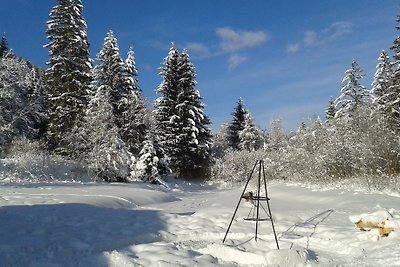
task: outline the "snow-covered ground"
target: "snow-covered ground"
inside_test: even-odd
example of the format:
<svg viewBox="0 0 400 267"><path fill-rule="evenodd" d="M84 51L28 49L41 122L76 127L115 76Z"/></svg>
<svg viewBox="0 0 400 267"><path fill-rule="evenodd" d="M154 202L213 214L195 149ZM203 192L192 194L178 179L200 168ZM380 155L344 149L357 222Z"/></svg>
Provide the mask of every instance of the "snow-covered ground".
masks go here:
<svg viewBox="0 0 400 267"><path fill-rule="evenodd" d="M211 186L170 181L170 189L140 183L122 184L72 183L37 183L19 184L5 183L0 186L0 266L35 266L39 267L72 266L281 266L400 266L400 196L347 190L320 190L273 182L268 185L271 209L281 250L277 250L270 221L260 222L258 240L254 240L255 222L242 220L248 215L251 204L242 201L225 243L221 243L243 188L223 189ZM362 231L356 228L354 222L355 218L372 217L385 213L395 230L386 237L380 237L376 231Z"/></svg>

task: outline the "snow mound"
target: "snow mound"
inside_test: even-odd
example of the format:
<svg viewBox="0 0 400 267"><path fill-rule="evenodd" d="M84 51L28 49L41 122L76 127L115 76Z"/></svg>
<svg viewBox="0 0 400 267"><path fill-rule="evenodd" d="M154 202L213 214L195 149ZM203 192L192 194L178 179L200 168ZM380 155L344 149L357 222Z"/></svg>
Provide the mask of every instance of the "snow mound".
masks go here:
<svg viewBox="0 0 400 267"><path fill-rule="evenodd" d="M240 265L247 265L250 263L254 265L262 265L285 266L302 266L309 261L308 256L308 251L305 249L279 249L281 250L273 249L268 251L264 254L261 254L260 251L254 250L256 252L244 251L237 249L239 248L218 244L211 244L197 251L203 254L208 254L223 261L229 262L233 262Z"/></svg>
<svg viewBox="0 0 400 267"><path fill-rule="evenodd" d="M272 250L268 252L267 253L265 257L268 264L275 266L301 266L305 265L308 261L308 251L304 249L282 249L278 250Z"/></svg>
<svg viewBox="0 0 400 267"><path fill-rule="evenodd" d="M358 215L353 215L349 216L350 221L354 223L356 223L360 221L366 222L370 222L374 224L378 224L388 220L393 216L387 211L385 210L381 210L371 213L365 213Z"/></svg>
<svg viewBox="0 0 400 267"><path fill-rule="evenodd" d="M378 240L384 236L396 236L396 234L392 234L392 232L400 231L400 215L396 213L396 209L392 209L388 210L380 210L370 213L365 213L357 215L353 215L349 216L350 221L354 223L357 227L366 232L362 233L364 234L359 235L359 239L364 240Z"/></svg>

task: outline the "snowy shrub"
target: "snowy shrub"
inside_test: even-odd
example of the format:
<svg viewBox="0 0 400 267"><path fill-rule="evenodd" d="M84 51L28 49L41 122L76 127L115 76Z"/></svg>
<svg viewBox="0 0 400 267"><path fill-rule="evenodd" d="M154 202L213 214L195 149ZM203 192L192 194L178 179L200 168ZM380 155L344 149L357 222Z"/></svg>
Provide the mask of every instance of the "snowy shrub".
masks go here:
<svg viewBox="0 0 400 267"><path fill-rule="evenodd" d="M24 137L18 137L13 140L7 148L5 156L7 157L1 160L0 161L0 181L3 182L28 183L45 182L77 182L90 181L87 168L83 165L81 163L64 158L58 155L53 155L48 152L40 142L30 140Z"/></svg>
<svg viewBox="0 0 400 267"><path fill-rule="evenodd" d="M223 158L217 159L212 169L212 179L217 182L219 181L226 182L232 184L245 182L248 177L250 173L252 168L258 159L265 159L265 153L261 150L249 152L249 151L244 150L242 151L228 151Z"/></svg>
<svg viewBox="0 0 400 267"><path fill-rule="evenodd" d="M42 161L45 153L45 150L40 142L27 139L25 136L21 136L14 139L11 143L6 150L6 157L18 160L24 162L31 162Z"/></svg>

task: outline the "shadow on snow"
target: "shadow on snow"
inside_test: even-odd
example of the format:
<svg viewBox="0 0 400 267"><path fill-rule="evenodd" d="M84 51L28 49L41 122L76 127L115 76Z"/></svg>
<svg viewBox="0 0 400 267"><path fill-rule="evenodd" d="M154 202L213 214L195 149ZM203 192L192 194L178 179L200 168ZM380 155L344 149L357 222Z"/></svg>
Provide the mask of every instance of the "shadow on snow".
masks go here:
<svg viewBox="0 0 400 267"><path fill-rule="evenodd" d="M146 210L134 210L103 208L84 204L52 204L54 205L12 206L6 206L0 207L0 266L88 266L94 264L101 266L107 266L106 259L102 252L115 250L130 245L154 242L160 239L159 232L166 227L160 218L159 212Z"/></svg>

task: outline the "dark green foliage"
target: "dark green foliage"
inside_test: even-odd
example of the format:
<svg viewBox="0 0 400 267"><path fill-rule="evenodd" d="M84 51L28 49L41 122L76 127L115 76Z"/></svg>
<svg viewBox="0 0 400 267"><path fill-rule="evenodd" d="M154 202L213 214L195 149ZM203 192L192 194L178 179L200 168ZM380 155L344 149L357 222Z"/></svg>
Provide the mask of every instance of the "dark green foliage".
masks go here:
<svg viewBox="0 0 400 267"><path fill-rule="evenodd" d="M243 100L240 97L239 99L236 106L234 111L232 114L233 118L229 126L228 131L228 139L229 147L234 150L239 150L239 145L240 141L239 134L244 128L245 124L245 120L247 112L244 106Z"/></svg>
<svg viewBox="0 0 400 267"><path fill-rule="evenodd" d="M179 75L178 71L179 57L179 51L173 44L168 55L164 60L163 65L160 70L160 74L163 79L156 92L162 95L156 100L155 105L154 116L156 121L155 126L157 134L157 143L162 147L163 153L167 156L171 154L175 142L174 131L174 127L170 120L176 113L177 98L178 94Z"/></svg>
<svg viewBox="0 0 400 267"><path fill-rule="evenodd" d="M200 93L195 89L196 83L195 79L196 75L194 67L185 49L180 56L176 47L172 46L168 56L165 60L161 73L164 79L157 91L163 95L156 102L156 124L157 134L160 134L159 141L167 157L174 172L178 177L185 178L206 178L209 174L209 168L211 164L211 130L206 126L210 124L208 117L203 113L204 105L201 101Z"/></svg>
<svg viewBox="0 0 400 267"><path fill-rule="evenodd" d="M66 149L67 145L64 140L66 136L72 129L77 121L81 120L86 109L90 92L90 85L92 80L91 73L91 61L89 55L89 45L86 33L86 24L82 15L82 4L81 0L58 0L58 5L51 10L47 24L48 27L46 32L50 41L46 46L49 50L50 58L48 62L49 67L46 71L46 77L48 100L48 115L49 119L48 130L48 136L51 146L59 148L60 152L67 155L72 153Z"/></svg>
<svg viewBox="0 0 400 267"><path fill-rule="evenodd" d="M120 99L118 104L118 108L121 112L117 118L117 124L120 128L119 132L122 139L126 144L130 152L137 156L142 149L142 143L145 139L146 132L148 128L148 111L145 105L145 97L143 96L138 83L137 77L138 73L135 65L135 61L133 49L131 48L125 61L124 68L124 84Z"/></svg>
<svg viewBox="0 0 400 267"><path fill-rule="evenodd" d="M3 33L0 43L0 58L4 57L9 51L8 43L6 37L6 35L7 34Z"/></svg>
<svg viewBox="0 0 400 267"><path fill-rule="evenodd" d="M328 106L325 113L326 115L326 121L327 123L331 122L334 118L336 113L336 109L334 101L332 97L331 97L329 101Z"/></svg>

